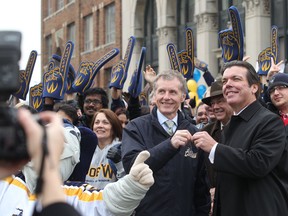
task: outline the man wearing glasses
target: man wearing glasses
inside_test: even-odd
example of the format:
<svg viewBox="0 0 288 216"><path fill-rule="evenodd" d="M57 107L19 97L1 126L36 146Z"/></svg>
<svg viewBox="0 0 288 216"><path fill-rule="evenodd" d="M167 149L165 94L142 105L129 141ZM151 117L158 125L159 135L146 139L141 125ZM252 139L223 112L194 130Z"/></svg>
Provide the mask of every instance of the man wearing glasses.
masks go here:
<svg viewBox="0 0 288 216"><path fill-rule="evenodd" d="M285 125L287 125L288 123L288 75L283 73L278 73L272 77L269 82L269 85L268 90L272 104L274 105L281 117Z"/></svg>
<svg viewBox="0 0 288 216"><path fill-rule="evenodd" d="M82 107L83 114L80 119L80 125L83 126L90 128L91 123L94 113L103 108L108 108L108 97L106 92L102 88L94 87L96 88L91 88L87 90L83 93L83 96L79 98L79 103L80 107Z"/></svg>

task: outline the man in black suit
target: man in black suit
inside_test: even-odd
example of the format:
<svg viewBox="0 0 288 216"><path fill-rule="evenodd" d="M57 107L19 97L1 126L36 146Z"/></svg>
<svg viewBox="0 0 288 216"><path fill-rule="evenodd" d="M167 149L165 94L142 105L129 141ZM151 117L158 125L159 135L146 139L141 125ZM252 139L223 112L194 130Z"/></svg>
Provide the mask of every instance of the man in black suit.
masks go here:
<svg viewBox="0 0 288 216"><path fill-rule="evenodd" d="M193 139L196 146L209 153L209 159L217 172L217 182L214 207L214 215L229 216L251 216L266 215L270 216L279 215L288 215L288 191L287 144L284 124L279 117L262 106L257 99L260 94L260 84L259 79L253 66L246 62L242 61L232 61L225 64L222 69L223 94L229 104L233 109L234 113L229 123L224 130L224 140L218 143L206 132L199 132L193 135Z"/></svg>

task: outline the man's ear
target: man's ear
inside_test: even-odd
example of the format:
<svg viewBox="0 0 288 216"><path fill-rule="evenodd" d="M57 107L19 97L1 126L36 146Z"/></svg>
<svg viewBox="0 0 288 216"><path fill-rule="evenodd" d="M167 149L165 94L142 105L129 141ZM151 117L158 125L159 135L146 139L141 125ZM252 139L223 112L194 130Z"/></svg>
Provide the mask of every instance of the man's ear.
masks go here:
<svg viewBox="0 0 288 216"><path fill-rule="evenodd" d="M182 94L181 102L184 102L186 98L186 94L184 94L186 93Z"/></svg>
<svg viewBox="0 0 288 216"><path fill-rule="evenodd" d="M256 84L252 84L251 87L252 93L255 94L256 94L257 90L258 92L259 86Z"/></svg>

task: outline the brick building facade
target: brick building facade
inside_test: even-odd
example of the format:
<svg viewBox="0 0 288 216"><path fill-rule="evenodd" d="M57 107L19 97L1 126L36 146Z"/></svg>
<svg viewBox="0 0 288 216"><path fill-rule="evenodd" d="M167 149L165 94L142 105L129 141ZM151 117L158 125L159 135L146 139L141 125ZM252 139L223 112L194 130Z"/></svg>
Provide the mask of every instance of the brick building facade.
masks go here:
<svg viewBox="0 0 288 216"><path fill-rule="evenodd" d="M75 45L71 63L77 71L81 61L95 61L115 47L116 48L120 49L120 54L103 66L97 75L94 81L94 85L108 89L111 75L110 68L120 60L122 51L121 46L122 39L121 28L121 0L41 0L41 18L42 22L41 27L41 66L43 73L47 68L48 63L51 58L52 54L62 54L65 44L68 40L72 40Z"/></svg>

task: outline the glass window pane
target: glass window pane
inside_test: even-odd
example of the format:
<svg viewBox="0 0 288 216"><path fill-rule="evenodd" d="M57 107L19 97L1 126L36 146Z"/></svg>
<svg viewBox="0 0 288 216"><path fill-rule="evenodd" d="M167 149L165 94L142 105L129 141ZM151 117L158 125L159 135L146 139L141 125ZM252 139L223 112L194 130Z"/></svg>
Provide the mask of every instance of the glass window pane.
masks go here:
<svg viewBox="0 0 288 216"><path fill-rule="evenodd" d="M64 0L57 0L57 10L59 10L63 8L64 6Z"/></svg>
<svg viewBox="0 0 288 216"><path fill-rule="evenodd" d="M47 0L47 16L50 16L52 13L53 12L52 7L52 0Z"/></svg>
<svg viewBox="0 0 288 216"><path fill-rule="evenodd" d="M184 47L186 46L185 33L186 28L188 27L192 28L193 33L194 37L194 44L196 44L196 23L194 22L195 6L195 0L180 0L182 1L178 1L177 9L178 8L179 8L177 18L177 24L178 22L177 31L177 52L181 51L186 48ZM194 46L194 51L196 54L196 46Z"/></svg>
<svg viewBox="0 0 288 216"><path fill-rule="evenodd" d="M75 27L75 23L72 23L68 25L68 38L66 39L73 41L71 42L75 42L75 33L76 35Z"/></svg>
<svg viewBox="0 0 288 216"><path fill-rule="evenodd" d="M158 68L158 37L156 33L157 27L157 17L156 2L153 0L148 0L146 4L145 13L145 22L144 20L145 26L145 31L144 29L145 35L145 40L144 42L147 49L145 60L145 64L148 64L152 66L155 71L157 70L154 68Z"/></svg>
<svg viewBox="0 0 288 216"><path fill-rule="evenodd" d="M115 40L115 6L114 4L109 4L105 9L105 42L108 43L114 42Z"/></svg>
<svg viewBox="0 0 288 216"><path fill-rule="evenodd" d="M195 0L189 0L188 3L188 8L187 6L188 10L188 18L187 22L194 22L195 5Z"/></svg>
<svg viewBox="0 0 288 216"><path fill-rule="evenodd" d="M273 10L272 13L272 23L278 26L278 28L280 28L284 26L284 18L283 9L284 5L283 0L275 0L271 2Z"/></svg>
<svg viewBox="0 0 288 216"><path fill-rule="evenodd" d="M229 0L221 0L221 11L228 9L230 5L229 2Z"/></svg>
<svg viewBox="0 0 288 216"><path fill-rule="evenodd" d="M92 15L89 15L84 18L84 51L88 51L93 49L93 24L92 26L93 22Z"/></svg>

